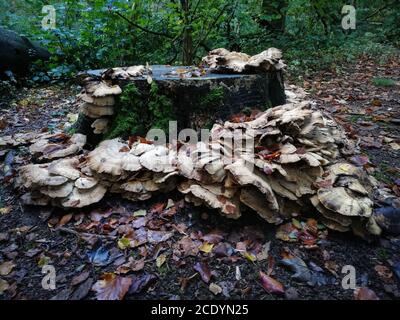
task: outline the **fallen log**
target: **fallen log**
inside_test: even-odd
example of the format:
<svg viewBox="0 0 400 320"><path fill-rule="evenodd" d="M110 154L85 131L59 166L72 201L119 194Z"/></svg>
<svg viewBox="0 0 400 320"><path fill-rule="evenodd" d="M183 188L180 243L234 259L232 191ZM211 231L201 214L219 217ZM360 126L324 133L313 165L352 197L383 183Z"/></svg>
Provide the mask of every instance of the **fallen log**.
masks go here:
<svg viewBox="0 0 400 320"><path fill-rule="evenodd" d="M17 74L23 74L27 73L32 62L39 60L46 60L50 59L50 54L47 50L43 48L37 43L30 41L29 39L14 32L0 27L0 75L4 72L11 71Z"/></svg>

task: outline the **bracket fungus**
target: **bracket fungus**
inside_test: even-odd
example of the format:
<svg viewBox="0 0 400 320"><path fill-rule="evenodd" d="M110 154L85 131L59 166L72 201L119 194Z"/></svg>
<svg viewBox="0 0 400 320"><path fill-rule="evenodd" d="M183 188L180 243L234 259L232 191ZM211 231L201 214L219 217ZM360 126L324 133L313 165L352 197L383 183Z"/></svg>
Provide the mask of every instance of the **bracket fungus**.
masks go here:
<svg viewBox="0 0 400 320"><path fill-rule="evenodd" d="M251 209L271 224L279 224L313 207L321 222L331 229L342 232L352 230L358 234L378 234L382 231L373 214L373 194L377 182L361 169L340 160L342 149L348 145L344 132L336 122L315 108L312 102L298 101L293 97L292 102L260 113L252 120L240 123L227 121L223 124L214 125L209 140L190 145L186 143L161 146L140 140L136 141L108 140L102 142L93 150L79 157L75 156L40 165L29 165L21 168L19 174L20 186L28 192L24 197L26 203L44 205L49 203L63 207L78 208L88 206L101 200L107 192L119 194L123 197L135 201L147 200L157 193L168 192L176 189L184 195L186 201L199 205L203 204L218 211L226 217L238 219L245 207ZM50 136L44 136L31 146L33 154L47 154L43 150L50 142ZM274 50L250 61L266 60L279 61L279 54ZM86 94L95 92L97 84L86 89ZM214 55L228 55L227 50L217 50ZM220 60L210 56L208 61L218 64ZM77 137L63 140L77 142ZM102 116L94 127L101 126ZM102 88L108 93L117 91ZM82 140L76 152L83 146Z"/></svg>
<svg viewBox="0 0 400 320"><path fill-rule="evenodd" d="M211 72L218 73L261 73L271 71L281 70L285 68L285 65L282 60L282 53L279 49L271 48L255 56L250 56L244 53L238 52L231 52L223 48L219 48L209 52L208 56L204 57L202 61L204 65L211 69Z"/></svg>

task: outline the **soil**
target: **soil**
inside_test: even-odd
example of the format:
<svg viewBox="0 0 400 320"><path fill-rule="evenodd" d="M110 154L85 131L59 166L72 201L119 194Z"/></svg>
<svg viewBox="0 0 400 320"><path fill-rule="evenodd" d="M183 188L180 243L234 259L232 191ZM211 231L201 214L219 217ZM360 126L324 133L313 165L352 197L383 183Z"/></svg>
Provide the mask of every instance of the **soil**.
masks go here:
<svg viewBox="0 0 400 320"><path fill-rule="evenodd" d="M10 260L15 267L0 276L9 286L0 299L96 299L96 292L89 289L107 272L114 272L131 257L136 261L144 259L143 265L118 276L131 278L133 284L125 299L303 299L307 300L354 299L354 290L342 288L342 267L348 265L355 266L357 287L368 287L381 299L395 299L400 297L399 285L400 237L386 235L371 242L363 240L350 233L342 234L330 231L310 249L298 242L290 243L275 239L277 227L270 225L250 211L237 221L228 220L211 209L183 205L179 194L164 195L146 202L132 203L115 196L110 196L90 208L78 211L23 206L10 180L0 186L0 208L7 208L0 217L0 264ZM340 74L322 72L312 79L304 81L303 86L311 93L310 97L345 126L350 138L359 140L362 152L368 155L376 177L391 187L399 177L400 152L392 147L400 138L400 124L393 119L400 119L400 66L393 61L380 66L361 58L356 65L345 66ZM0 135L25 131L61 128L68 114L78 111L75 95L80 89L72 85L54 85L44 88L22 89L0 105L2 118L7 124ZM145 209L146 226L136 226L134 232L153 230L159 230L172 233L172 237L167 240L126 249L118 244L128 218L140 209ZM319 280L316 285L293 279L293 273L279 262L286 251L301 259ZM259 271L266 273L284 285L285 294L268 294L261 285ZM42 288L42 265L54 265L57 274L55 291ZM268 258L255 261L234 248L239 248L241 243L246 243L248 252L260 253L261 246L269 243ZM200 244L204 244L204 234L215 240L214 249L223 243L222 257L215 253L197 252ZM375 87L371 81L378 76L394 79L398 84L391 87ZM209 266L211 279L207 284L193 267L199 263ZM14 170L27 161L26 150L19 148L14 163ZM210 283L216 283L223 291L216 295L209 290ZM177 244L186 237L186 250L177 251ZM178 210L164 209L168 202ZM93 253L97 250L97 259L93 260ZM166 256L164 264L160 257Z"/></svg>

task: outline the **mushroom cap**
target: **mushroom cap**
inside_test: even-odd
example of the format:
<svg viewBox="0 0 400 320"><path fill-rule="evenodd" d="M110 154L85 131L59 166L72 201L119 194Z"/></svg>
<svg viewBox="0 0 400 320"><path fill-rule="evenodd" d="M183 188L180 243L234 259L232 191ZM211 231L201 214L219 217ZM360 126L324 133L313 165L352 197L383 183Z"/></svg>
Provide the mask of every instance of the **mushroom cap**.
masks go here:
<svg viewBox="0 0 400 320"><path fill-rule="evenodd" d="M75 187L81 190L85 190L90 189L97 185L99 181L96 179L92 177L81 177L75 181Z"/></svg>
<svg viewBox="0 0 400 320"><path fill-rule="evenodd" d="M101 134L106 133L108 129L109 119L105 118L99 118L94 121L91 126L94 130L94 134Z"/></svg>
<svg viewBox="0 0 400 320"><path fill-rule="evenodd" d="M87 103L92 104L98 106L114 106L115 104L115 100L114 96L96 97L94 97L86 93L83 93L79 95L78 94L78 98L83 101Z"/></svg>
<svg viewBox="0 0 400 320"><path fill-rule="evenodd" d="M81 174L81 172L77 169L79 165L79 159L75 157L76 158L70 158L58 160L53 162L49 164L48 168L48 172L53 175L57 175L65 177L71 180L75 180L79 178Z"/></svg>
<svg viewBox="0 0 400 320"><path fill-rule="evenodd" d="M311 197L310 200L312 204L317 210L317 211L321 213L323 217L339 224L343 226L343 227L347 227L351 226L352 222L352 218L339 214L336 213L324 207L320 202L317 195Z"/></svg>
<svg viewBox="0 0 400 320"><path fill-rule="evenodd" d="M226 168L233 176L238 183L243 186L253 185L259 190L266 196L267 202L271 210L279 210L279 206L277 200L273 191L270 185L267 180L265 175L261 174L258 170L254 168L251 170L243 159L241 159L226 167Z"/></svg>
<svg viewBox="0 0 400 320"><path fill-rule="evenodd" d="M122 92L121 88L117 85L110 86L105 82L103 81L98 84L93 93L92 96L97 98L99 97L103 97L113 95L120 95Z"/></svg>
<svg viewBox="0 0 400 320"><path fill-rule="evenodd" d="M361 196L356 194L350 190L343 187L336 187L338 188L324 189L318 189L318 199L324 207L332 211L343 215L348 216L370 217L372 214L373 206L373 202L369 198Z"/></svg>
<svg viewBox="0 0 400 320"><path fill-rule="evenodd" d="M320 221L327 227L332 230L340 232L346 232L350 231L350 226L344 226L337 222L324 217L320 217Z"/></svg>
<svg viewBox="0 0 400 320"><path fill-rule="evenodd" d="M153 144L139 143L135 145L133 145L131 150L130 153L136 156L140 156L147 152L148 152L154 149L155 147Z"/></svg>
<svg viewBox="0 0 400 320"><path fill-rule="evenodd" d="M95 172L99 174L109 174L115 176L121 176L123 169L123 162L126 152L119 152L127 146L118 139L114 139L112 140L106 140L101 143L98 147L88 154L87 159L87 164L90 169Z"/></svg>
<svg viewBox="0 0 400 320"><path fill-rule="evenodd" d="M90 189L85 190L81 190L77 188L74 188L71 194L66 199L61 202L62 206L66 208L82 208L98 202L103 198L106 193L107 189L103 186L101 184L97 184L96 186Z"/></svg>
<svg viewBox="0 0 400 320"><path fill-rule="evenodd" d="M191 194L201 200L210 207L215 209L219 209L221 213L233 219L237 219L241 216L240 207L238 199L229 199L223 196L216 195L205 188L201 186L196 184L192 184L190 188Z"/></svg>
<svg viewBox="0 0 400 320"><path fill-rule="evenodd" d="M73 190L74 184L71 182L67 182L60 186L50 186L41 188L40 191L43 194L53 199L58 198L65 198L69 196Z"/></svg>
<svg viewBox="0 0 400 320"><path fill-rule="evenodd" d="M266 200L264 195L254 188L245 187L241 189L240 196L240 201L248 207L252 209L264 219L269 223L274 224L279 224L283 222L283 219L280 217L279 212L270 210L267 204L266 205Z"/></svg>
<svg viewBox="0 0 400 320"><path fill-rule="evenodd" d="M88 103L84 103L81 108L82 113L90 118L96 119L100 118L104 116L110 116L114 115L114 107L110 106L99 106L92 104Z"/></svg>
<svg viewBox="0 0 400 320"><path fill-rule="evenodd" d="M172 172L176 170L176 153L163 146L156 146L155 148L145 153L140 156L140 164L145 168L153 172L162 172L167 173Z"/></svg>
<svg viewBox="0 0 400 320"><path fill-rule="evenodd" d="M128 75L132 77L136 77L144 75L146 71L146 67L142 65L137 65L139 66L132 66L127 68L126 71Z"/></svg>
<svg viewBox="0 0 400 320"><path fill-rule="evenodd" d="M282 53L279 49L273 48L269 48L269 49L261 53L250 58L247 63L246 68L248 70L258 70L262 71L279 70L284 69L285 65L282 61Z"/></svg>
<svg viewBox="0 0 400 320"><path fill-rule="evenodd" d="M122 164L122 169L126 171L133 172L137 172L144 168L142 167L140 161L140 157L136 156L131 152L129 152L124 155L124 156Z"/></svg>
<svg viewBox="0 0 400 320"><path fill-rule="evenodd" d="M81 134L75 134L70 137L62 133L56 133L58 134L46 135L39 137L35 143L31 145L29 149L32 155L41 155L41 159L51 159L64 158L68 156L76 154L81 151L86 143L86 136Z"/></svg>
<svg viewBox="0 0 400 320"><path fill-rule="evenodd" d="M31 164L20 168L20 176L22 180L23 185L27 188L31 188L33 186L60 186L68 181L66 177L54 175L51 175L47 169L47 165L42 166L40 165L33 165Z"/></svg>
<svg viewBox="0 0 400 320"><path fill-rule="evenodd" d="M23 202L25 205L42 206L46 206L49 204L50 200L48 197L40 193L35 193L37 194L31 193L25 193L21 198Z"/></svg>

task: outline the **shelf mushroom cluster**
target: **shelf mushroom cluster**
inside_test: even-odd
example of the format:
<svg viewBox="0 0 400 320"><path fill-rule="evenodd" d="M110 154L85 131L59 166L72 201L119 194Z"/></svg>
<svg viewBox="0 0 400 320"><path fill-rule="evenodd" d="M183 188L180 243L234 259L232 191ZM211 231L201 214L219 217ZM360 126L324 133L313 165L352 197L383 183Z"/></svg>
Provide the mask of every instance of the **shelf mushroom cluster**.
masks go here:
<svg viewBox="0 0 400 320"><path fill-rule="evenodd" d="M109 120L115 113L116 96L120 95L122 92L121 88L117 85L112 85L104 80L100 80L86 79L84 90L78 95L78 99L83 102L80 109L81 113L91 120L91 127L95 135L99 135L107 132L108 128Z"/></svg>
<svg viewBox="0 0 400 320"><path fill-rule="evenodd" d="M266 110L250 121L227 122L223 125L214 125L209 140L192 144L178 143L179 147L155 145L147 141L123 142L118 139L103 141L97 148L85 155L62 159L46 164L25 166L20 171L20 184L29 191L25 198L26 202L32 204L51 204L71 208L81 208L97 202L103 198L106 192L117 193L130 200L147 200L157 193L179 190L187 201L199 205L204 204L219 211L225 216L236 219L247 206L270 223L278 224L305 211L319 213L319 219L332 229L340 231L361 230L378 235L381 231L374 221L372 195L376 182L361 169L338 161L342 147L347 144L345 135L337 124L317 110L308 102L296 102Z"/></svg>
<svg viewBox="0 0 400 320"><path fill-rule="evenodd" d="M286 65L283 63L282 56L282 52L278 49L274 48L270 48L254 56L239 52L230 52L228 49L220 48L210 51L209 54L201 60L205 66L209 68L211 72L216 73L262 73L272 71L280 70L284 69Z"/></svg>

